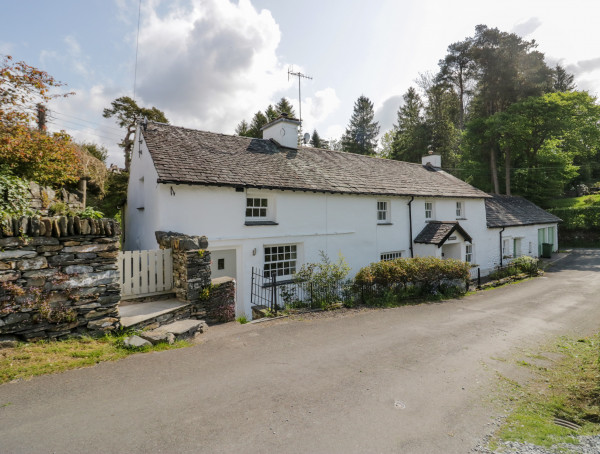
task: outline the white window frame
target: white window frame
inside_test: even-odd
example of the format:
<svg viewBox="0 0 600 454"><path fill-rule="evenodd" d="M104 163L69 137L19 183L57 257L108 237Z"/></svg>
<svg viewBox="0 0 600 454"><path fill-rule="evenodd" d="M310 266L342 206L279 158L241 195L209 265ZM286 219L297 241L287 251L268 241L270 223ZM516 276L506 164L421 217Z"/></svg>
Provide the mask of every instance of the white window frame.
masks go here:
<svg viewBox="0 0 600 454"><path fill-rule="evenodd" d="M472 265L474 256L473 251L473 245L468 243L466 243L465 246L465 262L471 263Z"/></svg>
<svg viewBox="0 0 600 454"><path fill-rule="evenodd" d="M432 201L425 201L424 204L425 209L424 210L425 218L426 222L428 220L433 220L434 218L434 202ZM429 209L428 207L429 204Z"/></svg>
<svg viewBox="0 0 600 454"><path fill-rule="evenodd" d="M403 251L391 251L387 252L381 252L380 255L380 261L388 261L393 260L399 258L401 258L403 254Z"/></svg>
<svg viewBox="0 0 600 454"><path fill-rule="evenodd" d="M245 211L245 218L248 220L270 220L270 201L268 197L248 195L246 196Z"/></svg>
<svg viewBox="0 0 600 454"><path fill-rule="evenodd" d="M391 212L390 208L391 202L388 200L377 200L376 204L377 212L377 222L380 224L387 224L391 223Z"/></svg>
<svg viewBox="0 0 600 454"><path fill-rule="evenodd" d="M276 272L277 279L284 278L290 278L295 274L298 267L299 255L299 245L296 243L285 244L265 245L263 248L263 254L264 266L263 271L264 277L271 278L274 269Z"/></svg>
<svg viewBox="0 0 600 454"><path fill-rule="evenodd" d="M512 238L510 237L504 237L502 241L502 258L510 258L513 256L510 252L510 246L512 242Z"/></svg>
<svg viewBox="0 0 600 454"><path fill-rule="evenodd" d="M465 219L465 205L464 201L456 201L456 219Z"/></svg>

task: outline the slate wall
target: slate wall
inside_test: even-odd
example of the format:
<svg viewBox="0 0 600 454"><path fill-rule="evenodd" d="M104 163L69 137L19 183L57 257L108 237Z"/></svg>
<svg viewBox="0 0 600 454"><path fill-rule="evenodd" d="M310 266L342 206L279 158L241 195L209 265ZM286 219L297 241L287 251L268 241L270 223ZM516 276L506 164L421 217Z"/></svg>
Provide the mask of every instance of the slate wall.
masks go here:
<svg viewBox="0 0 600 454"><path fill-rule="evenodd" d="M120 244L120 228L116 221L109 219L93 220L74 217L33 217L5 219L0 222L0 338L10 335L23 340L54 339L85 332L93 334L114 330L120 326L117 307L120 300L119 272L117 263Z"/></svg>

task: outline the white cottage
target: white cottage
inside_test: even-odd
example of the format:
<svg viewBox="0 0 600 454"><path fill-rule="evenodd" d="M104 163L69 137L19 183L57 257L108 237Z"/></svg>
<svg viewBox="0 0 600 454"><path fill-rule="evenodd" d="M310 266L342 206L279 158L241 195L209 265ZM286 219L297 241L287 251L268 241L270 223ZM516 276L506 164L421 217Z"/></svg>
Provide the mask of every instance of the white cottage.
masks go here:
<svg viewBox="0 0 600 454"><path fill-rule="evenodd" d="M537 227L533 224L490 225L486 201L494 198L442 170L439 155L425 156L422 165L327 150L297 146L299 120L282 116L263 128L264 139L218 134L151 122L138 128L132 156L125 225L125 250L157 249L155 232L160 230L207 236L212 256L212 277L231 276L237 280L237 314L250 314L250 274L253 267L267 273L276 272L278 279L290 278L303 263L317 261L321 250L333 259L342 253L354 273L371 262L401 257L430 256L460 259L480 264L484 275L511 253L506 250L500 255L499 241L521 239L521 251L526 254L530 249L538 255ZM500 220L506 218L506 209L508 203L497 205L495 213ZM557 218L552 223L553 231L546 234L555 235ZM496 231L504 229L501 238Z"/></svg>

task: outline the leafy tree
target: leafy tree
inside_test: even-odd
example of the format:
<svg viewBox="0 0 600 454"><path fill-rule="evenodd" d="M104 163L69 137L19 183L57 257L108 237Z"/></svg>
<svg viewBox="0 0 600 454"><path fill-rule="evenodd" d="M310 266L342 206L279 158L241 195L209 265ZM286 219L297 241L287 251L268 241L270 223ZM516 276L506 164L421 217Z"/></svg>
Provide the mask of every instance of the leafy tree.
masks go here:
<svg viewBox="0 0 600 454"><path fill-rule="evenodd" d="M377 153L379 157L387 159L392 159L393 146L396 135L396 130L393 128L384 133L381 137L379 141L379 147Z"/></svg>
<svg viewBox="0 0 600 454"><path fill-rule="evenodd" d="M329 142L329 149L333 151L343 151L342 140L340 139L330 139Z"/></svg>
<svg viewBox="0 0 600 454"><path fill-rule="evenodd" d="M354 110L348 126L342 139L342 144L344 151L349 152L366 155L374 155L377 144L377 138L380 128L377 122L374 121L374 114L373 103L365 96L361 95L354 104Z"/></svg>
<svg viewBox="0 0 600 454"><path fill-rule="evenodd" d="M163 112L155 107L147 108L141 107L131 98L127 96L123 96L116 99L111 102L111 107L103 109L103 118L109 118L116 117L117 122L120 127L126 128L126 133L124 139L119 145L124 150L125 160L125 170L129 170L133 145L133 137L135 133L136 119L146 118L149 120L164 123L169 123Z"/></svg>
<svg viewBox="0 0 600 454"><path fill-rule="evenodd" d="M576 89L576 85L574 82L574 75L568 73L565 68L558 63L554 69L553 78L554 82L553 86L554 90L559 92L572 91Z"/></svg>
<svg viewBox="0 0 600 454"><path fill-rule="evenodd" d="M105 164L106 164L106 160L108 156L108 151L106 147L90 142L85 142L80 144L80 148L81 147L88 153Z"/></svg>
<svg viewBox="0 0 600 454"><path fill-rule="evenodd" d="M403 95L403 104L399 109L397 115L397 124L393 125L396 132L390 155L391 159L401 160L411 162L420 162L421 157L427 150L429 143L429 132L423 114L424 106L420 96L414 88L410 87L407 92Z"/></svg>

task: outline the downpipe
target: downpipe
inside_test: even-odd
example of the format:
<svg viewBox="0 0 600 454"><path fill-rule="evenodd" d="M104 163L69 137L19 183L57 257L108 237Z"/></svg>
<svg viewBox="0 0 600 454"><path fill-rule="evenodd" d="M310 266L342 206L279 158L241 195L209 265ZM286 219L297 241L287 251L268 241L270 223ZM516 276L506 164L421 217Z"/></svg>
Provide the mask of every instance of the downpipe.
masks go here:
<svg viewBox="0 0 600 454"><path fill-rule="evenodd" d="M504 267L503 266L503 262L502 245L503 238L502 237L502 233L504 232L505 228L504 226L501 231L499 233L499 244L500 262L500 268Z"/></svg>
<svg viewBox="0 0 600 454"><path fill-rule="evenodd" d="M412 219L412 210L411 205L414 199L414 196L411 196L411 200L408 202L409 216L409 222L410 248L410 255L412 259L414 257L413 248L413 240Z"/></svg>

